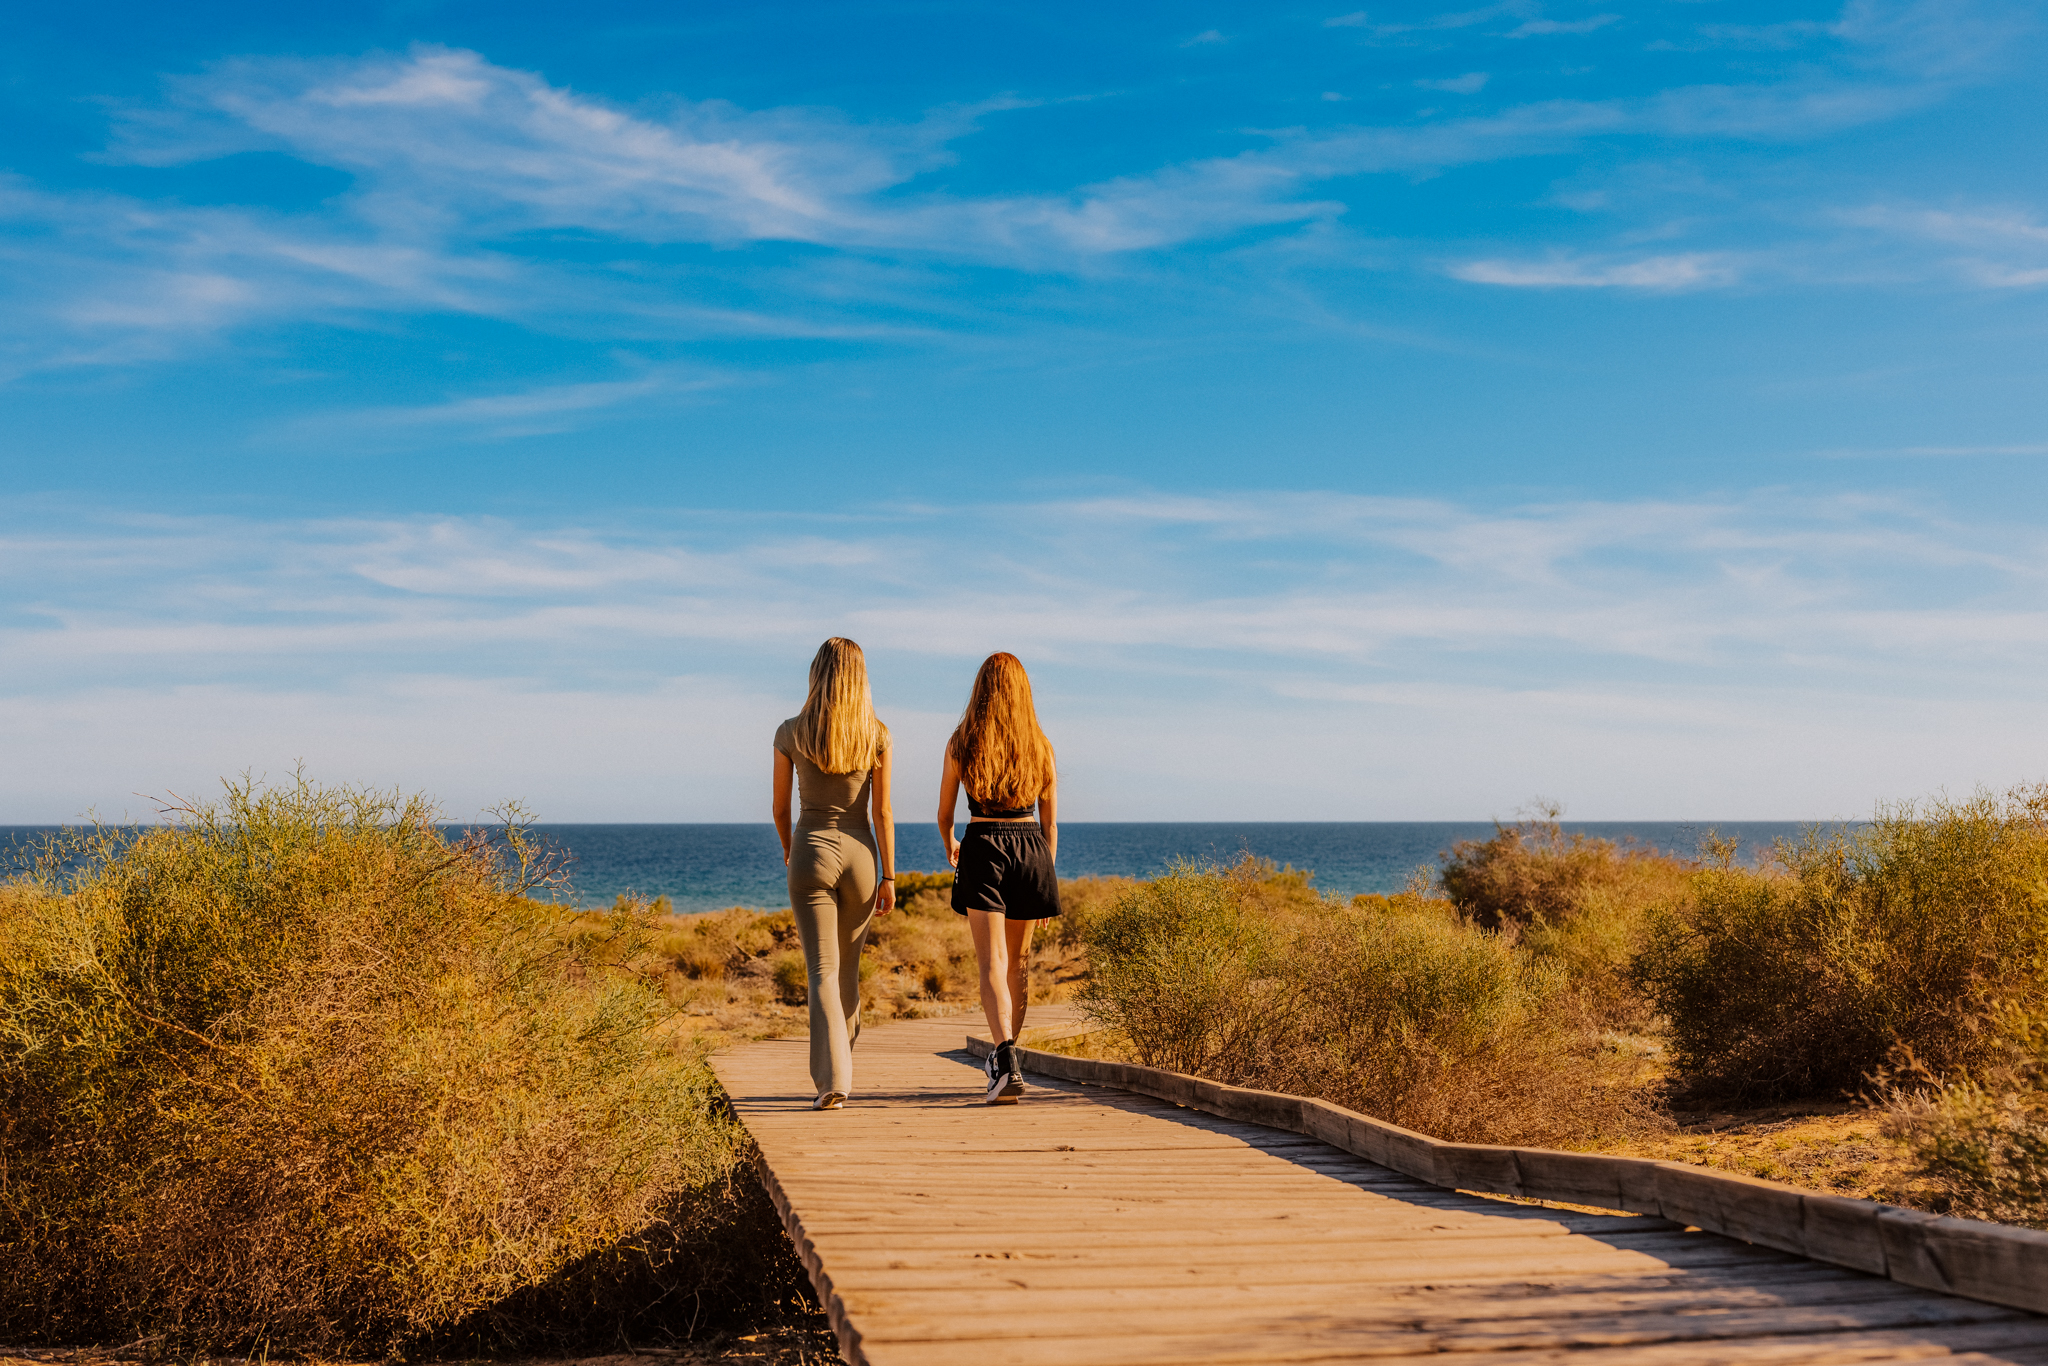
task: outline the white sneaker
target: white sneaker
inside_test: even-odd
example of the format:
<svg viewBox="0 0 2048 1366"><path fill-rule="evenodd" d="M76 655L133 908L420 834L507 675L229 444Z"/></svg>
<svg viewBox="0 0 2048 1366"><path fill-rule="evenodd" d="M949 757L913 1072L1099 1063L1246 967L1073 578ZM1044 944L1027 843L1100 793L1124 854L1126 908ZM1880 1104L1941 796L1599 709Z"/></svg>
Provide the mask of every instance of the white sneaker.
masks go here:
<svg viewBox="0 0 2048 1366"><path fill-rule="evenodd" d="M815 1100L811 1108L816 1111L842 1109L847 1098L841 1093L834 1091L828 1091L819 1095Z"/></svg>

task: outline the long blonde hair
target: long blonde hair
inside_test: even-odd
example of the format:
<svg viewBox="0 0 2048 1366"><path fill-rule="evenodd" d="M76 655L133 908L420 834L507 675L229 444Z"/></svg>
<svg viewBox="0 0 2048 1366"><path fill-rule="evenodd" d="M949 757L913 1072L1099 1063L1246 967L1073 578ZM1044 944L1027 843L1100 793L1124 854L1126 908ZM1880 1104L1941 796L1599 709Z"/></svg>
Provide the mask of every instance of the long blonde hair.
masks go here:
<svg viewBox="0 0 2048 1366"><path fill-rule="evenodd" d="M948 744L948 752L957 764L965 791L981 802L1011 810L1034 805L1054 783L1055 754L1037 719L1030 682L1022 663L1012 654L1000 652L989 656L978 671L967 707Z"/></svg>
<svg viewBox="0 0 2048 1366"><path fill-rule="evenodd" d="M832 637L821 645L810 666L808 696L792 727L792 741L797 752L825 772L839 774L873 770L887 741L888 730L876 717L862 648L848 638Z"/></svg>

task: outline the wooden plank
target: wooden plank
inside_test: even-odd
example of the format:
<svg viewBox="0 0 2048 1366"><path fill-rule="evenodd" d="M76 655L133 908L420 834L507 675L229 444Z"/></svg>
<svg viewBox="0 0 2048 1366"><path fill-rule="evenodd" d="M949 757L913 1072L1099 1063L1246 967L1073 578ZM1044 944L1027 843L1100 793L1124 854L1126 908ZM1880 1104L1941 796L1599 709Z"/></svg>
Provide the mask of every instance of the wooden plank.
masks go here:
<svg viewBox="0 0 2048 1366"><path fill-rule="evenodd" d="M1048 1290L1097 1285L1108 1279L1135 1288L1206 1284L1286 1286L1303 1279L1303 1265L1276 1259L1173 1262L1158 1258L1099 1258L1056 1263L925 1254L920 1249L905 1249L895 1256L845 1256L822 1241L818 1246L831 1252L830 1265L840 1274L856 1277L863 1288L924 1289L945 1285L986 1286L1013 1283ZM1667 1262L1625 1253L1493 1258L1471 1254L1331 1262L1315 1273L1361 1286L1441 1285L1606 1274L1661 1274L1673 1269ZM1772 1267L1759 1267L1752 1259L1702 1260L1679 1269L1745 1267L1765 1278Z"/></svg>
<svg viewBox="0 0 2048 1366"><path fill-rule="evenodd" d="M1184 1231L1175 1262L1180 1265L1207 1265L1265 1255L1254 1248L1300 1246L1305 1250L1287 1261L1323 1260L1333 1264L1365 1264L1404 1259L1485 1259L1495 1262L1525 1256L1550 1260L1575 1256L1622 1256L1674 1267L1707 1264L1788 1265L1784 1256L1704 1234L1678 1234L1648 1246L1575 1235L1523 1238L1382 1237L1364 1229L1349 1240L1301 1240L1225 1237L1205 1228ZM1068 1238L1053 1234L1026 1240L1003 1228L985 1228L977 1238L964 1229L944 1238L918 1236L914 1230L897 1230L878 1235L814 1225L807 1219L806 1230L815 1238L831 1237L840 1255L850 1258L926 1255L937 1257L1037 1248L1063 1259L1156 1258L1162 1246L1173 1246L1158 1238L1130 1239L1114 1231L1073 1230Z"/></svg>
<svg viewBox="0 0 2048 1366"><path fill-rule="evenodd" d="M1090 1339L1081 1350L1073 1339L1032 1336L976 1340L871 1341L867 1346L875 1366L938 1366L968 1357L978 1366L1063 1366L1081 1359L1093 1366L1161 1366L1165 1363L1266 1363L1353 1360L1401 1361L1427 1358L1439 1366L1758 1366L1763 1363L1799 1363L1803 1366L1847 1366L1851 1363L1954 1359L1959 1352L1979 1353L1989 1361L2002 1361L2001 1349L2038 1347L2042 1341L2038 1323L2000 1323L1653 1343L1585 1341L1565 1346L1438 1348L1426 1334L1362 1339L1343 1331L1341 1316L1298 1315L1248 1324L1232 1333L1184 1333Z"/></svg>
<svg viewBox="0 0 2048 1366"><path fill-rule="evenodd" d="M1135 1248L1177 1248L1187 1243L1187 1231L1180 1220L1141 1223L1122 1219L1109 1227L1077 1227L1070 1218L1037 1220L1026 1226L1006 1219L999 1230L965 1216L919 1220L906 1219L864 1220L851 1216L841 1219L806 1213L805 1225L813 1236L833 1236L855 1246L867 1241L882 1244L912 1237L926 1247L983 1246L993 1241L1016 1247L1121 1246ZM1268 1216L1261 1219L1213 1220L1202 1229L1210 1238L1236 1246L1265 1245L1311 1247L1353 1245L1362 1235L1358 1223ZM1370 1234L1377 1244L1423 1242L1438 1244L1494 1239L1496 1230L1403 1224L1392 1228L1375 1224ZM1558 1229L1550 1233L1530 1233L1530 1237L1596 1237L1600 1231Z"/></svg>
<svg viewBox="0 0 2048 1366"><path fill-rule="evenodd" d="M1346 1354L1373 1356L1631 1346L1684 1341L1706 1342L1924 1327L2015 1322L2018 1312L1959 1298L1901 1299L1831 1305L1641 1311L1618 1314L1443 1323L1406 1320L1336 1297L1315 1305L1298 1301L1260 1306L1256 1316L1274 1333L1309 1330L1324 1336L1341 1335ZM1127 1305L1107 1310L1081 1310L1063 1302L1032 1305L1033 1338L1065 1341L1076 1357L1095 1351L1096 1344L1120 1337L1162 1337L1242 1330L1247 1322L1247 1306L1232 1304L1155 1308ZM975 1313L942 1310L888 1315L885 1328L868 1332L865 1342L977 1342L1013 1335L1008 1313Z"/></svg>
<svg viewBox="0 0 2048 1366"><path fill-rule="evenodd" d="M1831 1270L1807 1275L1777 1275L1768 1289L1748 1277L1719 1281L1701 1273L1677 1277L1666 1285L1643 1277L1558 1279L1526 1284L1493 1283L1476 1286L1398 1287L1361 1297L1347 1281L1305 1280L1282 1287L1223 1286L1138 1288L1096 1285L1050 1293L1013 1286L978 1289L951 1286L930 1290L850 1290L847 1301L855 1307L894 1314L1012 1312L1026 1294L1034 1316L1125 1309L1159 1310L1233 1305L1239 1309L1267 1311L1294 1306L1344 1304L1352 1314L1371 1314L1420 1327L1448 1327L1467 1322L1494 1323L1525 1319L1568 1320L1598 1315L1843 1304L1871 1301L1950 1304L1951 1298L1904 1290L1876 1278Z"/></svg>

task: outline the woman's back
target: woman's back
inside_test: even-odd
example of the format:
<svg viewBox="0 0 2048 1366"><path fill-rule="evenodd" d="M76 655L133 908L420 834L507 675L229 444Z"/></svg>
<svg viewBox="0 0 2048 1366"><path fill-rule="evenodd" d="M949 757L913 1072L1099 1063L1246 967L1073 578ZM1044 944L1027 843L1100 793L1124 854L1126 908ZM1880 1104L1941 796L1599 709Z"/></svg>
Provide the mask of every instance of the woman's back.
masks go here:
<svg viewBox="0 0 2048 1366"><path fill-rule="evenodd" d="M837 774L826 772L799 751L793 739L797 718L792 718L779 725L774 737L774 749L788 756L796 772L800 807L797 825L800 829L867 828L873 769ZM876 760L888 745L885 733Z"/></svg>

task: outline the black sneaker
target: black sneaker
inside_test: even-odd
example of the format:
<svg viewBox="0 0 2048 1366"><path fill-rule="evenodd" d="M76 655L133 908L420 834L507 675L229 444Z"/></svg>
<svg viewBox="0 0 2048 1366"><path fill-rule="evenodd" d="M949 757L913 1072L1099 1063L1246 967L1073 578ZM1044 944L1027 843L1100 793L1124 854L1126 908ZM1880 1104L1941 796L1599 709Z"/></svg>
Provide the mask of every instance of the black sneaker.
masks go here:
<svg viewBox="0 0 2048 1366"><path fill-rule="evenodd" d="M1018 1046L1014 1040L1007 1045L1008 1052L1006 1056L1008 1077L1015 1094L1021 1095L1024 1089L1024 1082L1018 1052Z"/></svg>
<svg viewBox="0 0 2048 1366"><path fill-rule="evenodd" d="M1021 1079L1015 1074L1013 1046L1007 1041L998 1045L987 1057L984 1070L989 1078L985 1104L1016 1104L1022 1091Z"/></svg>

